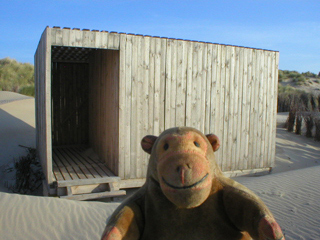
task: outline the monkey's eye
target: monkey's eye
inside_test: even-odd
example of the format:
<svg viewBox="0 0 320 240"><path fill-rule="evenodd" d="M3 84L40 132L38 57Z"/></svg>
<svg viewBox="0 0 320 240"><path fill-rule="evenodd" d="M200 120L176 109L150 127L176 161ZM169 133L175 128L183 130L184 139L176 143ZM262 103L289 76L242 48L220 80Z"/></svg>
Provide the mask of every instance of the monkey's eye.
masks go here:
<svg viewBox="0 0 320 240"><path fill-rule="evenodd" d="M200 147L200 144L196 141L194 141L194 145L197 147Z"/></svg>
<svg viewBox="0 0 320 240"><path fill-rule="evenodd" d="M163 146L164 150L167 150L169 147L168 143L167 143Z"/></svg>

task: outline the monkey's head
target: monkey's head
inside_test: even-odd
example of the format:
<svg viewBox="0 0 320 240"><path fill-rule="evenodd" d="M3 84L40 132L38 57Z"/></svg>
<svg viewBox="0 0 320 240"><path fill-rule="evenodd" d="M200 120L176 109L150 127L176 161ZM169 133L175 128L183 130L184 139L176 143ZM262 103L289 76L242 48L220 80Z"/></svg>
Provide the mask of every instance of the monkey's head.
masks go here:
<svg viewBox="0 0 320 240"><path fill-rule="evenodd" d="M212 134L204 135L196 129L184 127L172 128L165 131L158 137L149 135L144 137L141 142L142 147L145 152L151 154L148 169L148 177L152 178L159 183L163 194L174 204L178 207L185 208L193 208L202 204L208 197L211 191L213 180L222 173L216 163L214 153L220 147L220 140L216 135Z"/></svg>

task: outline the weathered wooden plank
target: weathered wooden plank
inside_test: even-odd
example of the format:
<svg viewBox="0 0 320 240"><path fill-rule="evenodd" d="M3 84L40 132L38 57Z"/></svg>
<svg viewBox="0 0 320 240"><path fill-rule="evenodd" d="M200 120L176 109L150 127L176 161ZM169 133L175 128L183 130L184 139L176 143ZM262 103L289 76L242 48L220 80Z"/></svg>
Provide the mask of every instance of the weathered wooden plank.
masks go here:
<svg viewBox="0 0 320 240"><path fill-rule="evenodd" d="M138 127L139 127L137 107L138 103L138 83L139 79L138 72L138 63L139 55L138 47L139 37L137 36L132 36L132 46L131 69L131 87L132 91L131 100L131 117L130 142L131 144L130 148L131 152L130 161L130 178L136 178L137 176L137 159L139 162L138 156L137 154L139 150L138 149L137 143L141 141L138 138Z"/></svg>
<svg viewBox="0 0 320 240"><path fill-rule="evenodd" d="M199 117L200 122L199 129L203 132L205 132L206 109L206 104L207 100L206 97L207 90L206 92L207 82L207 76L208 66L207 57L208 59L207 52L207 43L200 43L201 58L201 62L200 69L201 75L200 73L201 78L199 79L201 84L200 91L200 119Z"/></svg>
<svg viewBox="0 0 320 240"><path fill-rule="evenodd" d="M154 103L153 112L153 129L152 133L155 135L159 135L160 131L160 116L162 116L161 109L161 87L160 89L161 83L160 81L161 77L161 39L159 38L151 38L150 53L153 57L149 59L153 61L150 61L150 81L152 78L152 74L153 76L154 82L153 80L154 87L153 92L154 94L153 99ZM151 124L150 121L149 119L149 124Z"/></svg>
<svg viewBox="0 0 320 240"><path fill-rule="evenodd" d="M266 63L267 67L266 72L266 82L267 80L266 89L267 87L266 94L266 112L265 133L265 144L264 148L265 154L264 153L265 157L266 163L265 161L266 166L270 166L272 167L271 157L271 153L269 149L270 144L270 140L272 130L271 127L272 123L271 123L273 115L271 111L272 111L273 102L271 98L272 94L272 80L273 82L272 75L272 57L270 52L267 52L266 57Z"/></svg>
<svg viewBox="0 0 320 240"><path fill-rule="evenodd" d="M263 51L261 56L263 64L262 64L261 68L262 88L262 100L259 112L261 119L261 125L260 134L261 138L260 151L260 162L259 166L262 167L267 167L266 162L267 164L267 156L265 150L265 145L267 144L266 137L266 123L267 117L266 112L268 111L267 108L267 100L268 72L268 55L267 57L268 52L264 51Z"/></svg>
<svg viewBox="0 0 320 240"><path fill-rule="evenodd" d="M271 146L271 156L272 156L271 160L274 165L275 160L276 144L275 145L276 137L276 124L277 110L277 106L278 86L278 78L279 52L274 52L274 54L272 66L273 71L271 72L273 73L272 78L273 79L272 83L273 97L272 95L271 100L273 103L273 107L270 111L272 114L273 119L271 120L272 122L271 128L272 130L272 134L270 138L271 142L270 144Z"/></svg>
<svg viewBox="0 0 320 240"><path fill-rule="evenodd" d="M137 96L136 94L137 104L135 107L136 113L136 129L135 142L134 140L135 145L135 149L137 158L135 159L136 163L135 169L136 173L136 177L140 178L141 176L142 178L143 170L143 165L144 161L141 149L138 143L141 141L141 137L143 134L143 130L145 118L145 116L142 116L143 112L143 108L144 104L142 103L146 101L144 97L143 88L144 88L143 79L144 75L143 62L144 50L145 42L143 36L137 36L137 50L138 56L136 60L137 62L137 68L136 73L137 79L135 87L137 88L136 90Z"/></svg>
<svg viewBox="0 0 320 240"><path fill-rule="evenodd" d="M212 111L211 105L212 101L211 100L213 96L212 95L212 85L215 80L213 79L212 79L213 59L213 52L212 54L213 48L213 44L207 44L207 51L206 53L207 57L207 61L206 80L206 84L205 88L204 88L206 92L205 95L205 111L204 115L205 115L204 129L204 133L211 133L210 124L212 118L213 120L214 116L215 115L211 115L211 109Z"/></svg>
<svg viewBox="0 0 320 240"><path fill-rule="evenodd" d="M68 148L70 158L72 158L76 163L76 164L84 174L85 174L86 178L92 178L93 176L90 171L86 168L87 163L88 164L85 160L85 158L80 152L77 148L73 147L72 148Z"/></svg>
<svg viewBox="0 0 320 240"><path fill-rule="evenodd" d="M222 140L223 145L222 143L223 148L222 149L223 159L224 163L223 170L232 170L230 169L231 165L231 162L230 155L228 151L229 146L228 137L229 130L228 127L229 120L229 116L230 90L230 53L230 48L231 47L227 46L224 49L225 53L225 57L223 62L221 63L225 65L224 70L224 75L225 79L224 84L222 87L224 90L224 102L222 106L224 107L223 122L223 126L224 130Z"/></svg>
<svg viewBox="0 0 320 240"><path fill-rule="evenodd" d="M121 180L119 183L119 188L135 188L140 187L145 183L146 179L147 178L143 178L139 179L133 179Z"/></svg>
<svg viewBox="0 0 320 240"><path fill-rule="evenodd" d="M76 186L86 185L95 184L109 183L114 182L118 182L121 180L120 177L107 177L103 178L96 178L84 179L70 180L66 180L57 182L57 186L59 187Z"/></svg>
<svg viewBox="0 0 320 240"><path fill-rule="evenodd" d="M249 153L251 154L250 161L250 168L254 168L256 167L257 145L257 139L258 119L258 107L259 87L259 82L258 78L259 68L258 55L258 50L254 49L253 52L253 67L252 76L253 80L252 85L253 83L252 92L252 99L254 99L251 104L251 115L250 130L250 134L251 146L249 143L250 148Z"/></svg>
<svg viewBox="0 0 320 240"><path fill-rule="evenodd" d="M244 141L242 130L243 132L242 126L244 126L243 120L244 108L243 109L244 104L244 100L246 96L247 95L243 95L244 91L244 87L246 87L247 80L246 77L246 69L244 69L245 61L244 59L246 58L245 53L243 48L238 48L238 55L239 53L238 62L238 87L239 85L238 94L238 110L237 135L236 133L237 140L236 155L238 159L237 160L237 165L238 169L243 169L243 162L242 158L244 149L241 147L242 143L243 139Z"/></svg>
<svg viewBox="0 0 320 240"><path fill-rule="evenodd" d="M60 45L67 46L72 46L71 40L70 37L70 29L63 29L61 30L62 32L62 37L61 42L63 43Z"/></svg>
<svg viewBox="0 0 320 240"><path fill-rule="evenodd" d="M112 49L117 50L119 49L120 41L120 37L118 33L114 32L110 32L108 38L108 49Z"/></svg>
<svg viewBox="0 0 320 240"><path fill-rule="evenodd" d="M172 102L171 98L175 96L172 96L172 70L172 55L173 41L172 39L168 39L167 42L166 51L167 49L166 56L166 61L165 90L165 97L164 101L165 105L165 113L164 111L165 118L165 127L166 129L174 126L171 125L171 102Z"/></svg>
<svg viewBox="0 0 320 240"><path fill-rule="evenodd" d="M253 120L249 119L252 117L251 112L251 99L253 88L253 79L252 75L253 67L253 50L251 49L246 49L247 53L247 58L245 59L244 60L247 66L247 78L246 99L244 109L245 107L246 111L244 114L245 118L243 120L245 124L243 132L244 134L244 142L243 140L245 150L243 158L244 164L244 168L242 169L247 169L251 167L249 161L251 156L249 150L252 143L252 139L250 139L250 123L251 125Z"/></svg>
<svg viewBox="0 0 320 240"><path fill-rule="evenodd" d="M241 114L239 110L241 106L241 102L242 84L240 81L240 50L237 46L234 49L235 66L234 70L233 83L234 92L233 101L234 106L233 119L233 125L232 138L233 146L231 150L232 150L232 161L233 159L232 169L239 169L239 160L240 162L238 147L241 140L240 137L241 137L239 129L240 129L241 125Z"/></svg>
<svg viewBox="0 0 320 240"><path fill-rule="evenodd" d="M224 150L226 147L224 139L224 133L227 129L225 125L224 126L225 118L225 103L226 73L226 46L219 46L221 50L220 71L220 95L219 116L219 126L220 132L219 136L221 141L221 146L219 152L219 154L221 154L219 158L220 168L224 171L228 169L225 165L226 159L225 151Z"/></svg>
<svg viewBox="0 0 320 240"><path fill-rule="evenodd" d="M221 140L222 136L223 129L220 124L222 118L220 114L221 104L221 81L222 83L221 74L221 46L219 45L214 44L213 47L213 58L212 62L213 66L212 73L212 80L211 84L212 86L211 107L211 115L212 119L210 121L210 132L216 134ZM218 162L221 162L221 149L217 152L217 156Z"/></svg>
<svg viewBox="0 0 320 240"><path fill-rule="evenodd" d="M167 59L168 62L171 66L171 72L170 76L172 76L167 80L171 82L170 84L171 88L169 90L166 94L170 94L169 112L169 123L168 127L173 127L177 126L176 121L176 114L175 116L176 108L177 88L177 53L177 44L178 44L176 39L168 39L168 42L171 42L170 47L171 45L171 60Z"/></svg>
<svg viewBox="0 0 320 240"><path fill-rule="evenodd" d="M126 100L126 43L127 39L125 34L120 34L120 57L119 61L121 59L119 67L119 122L119 126L123 126L119 128L119 149L118 164L119 164L118 168L119 170L118 175L123 178L124 178L125 174L125 170L126 160L124 160L129 158L125 158L126 146L124 139L126 139L126 111L128 111L127 107L128 108Z"/></svg>
<svg viewBox="0 0 320 240"><path fill-rule="evenodd" d="M148 37L149 39L149 72L148 79L149 83L148 90L148 124L147 133L150 134L150 133L154 134L154 128L155 120L154 122L155 116L155 66L155 56L156 58L155 49L155 38Z"/></svg>
<svg viewBox="0 0 320 240"><path fill-rule="evenodd" d="M142 91L140 94L140 104L142 108L141 111L141 132L139 137L139 141L136 143L139 143L144 136L150 133L151 128L149 125L149 116L153 119L153 85L151 79L149 79L150 71L150 36L145 36L141 38L142 40L142 50L141 52L143 57L142 62L141 75L141 79L140 81L142 85L141 89ZM137 174L138 178L146 176L147 173L148 157L141 148L140 144L136 144L139 146L138 151L140 152L141 164L141 172ZM152 119L150 119L150 124L152 124Z"/></svg>
<svg viewBox="0 0 320 240"><path fill-rule="evenodd" d="M121 190L117 191L110 191L98 193L92 193L86 194L72 195L64 196L60 196L60 198L74 200L81 200L92 199L96 199L108 197L113 197L122 196L126 194L125 190Z"/></svg>
<svg viewBox="0 0 320 240"><path fill-rule="evenodd" d="M234 146L234 141L233 136L234 128L233 130L235 118L234 114L235 104L235 92L236 92L235 88L236 88L234 80L235 68L235 47L228 47L228 53L227 57L228 61L226 71L228 77L226 79L227 82L226 87L227 91L226 92L226 98L228 102L226 105L228 105L228 108L226 110L226 116L229 120L225 123L227 127L227 150L226 150L228 162L228 170L232 170L232 169L235 164L235 159L234 159L232 154L232 150Z"/></svg>
<svg viewBox="0 0 320 240"><path fill-rule="evenodd" d="M165 130L165 100L166 96L165 94L166 80L165 82L166 76L166 63L167 55L166 57L167 49L167 39L165 38L161 38L159 48L162 50L158 50L160 51L160 76L160 111L161 115L159 117L159 132L161 132Z"/></svg>
<svg viewBox="0 0 320 240"><path fill-rule="evenodd" d="M187 42L185 41L178 41L177 44L177 65L178 63L177 70L177 84L176 105L176 125L179 126L186 126L186 91L187 85L186 87L187 79L187 65L188 61L187 56Z"/></svg>
<svg viewBox="0 0 320 240"><path fill-rule="evenodd" d="M133 161L131 153L132 152L131 147L133 147L131 143L133 136L131 136L131 128L135 126L131 126L132 116L132 107L135 107L131 104L134 99L132 99L132 52L132 46L133 44L132 39L132 35L127 35L126 37L125 56L125 60L123 58L122 61L125 61L125 95L126 100L125 104L126 108L125 115L125 123L123 126L125 134L124 138L120 139L120 142L124 142L125 151L124 152L124 159L121 160L125 163L124 170L124 176L119 175L125 179L131 178L131 165Z"/></svg>
<svg viewBox="0 0 320 240"><path fill-rule="evenodd" d="M188 62L187 63L186 90L186 117L185 122L186 120L186 126L192 126L192 117L191 119L192 113L192 81L193 75L192 71L193 63L193 42L187 42L187 58Z"/></svg>
<svg viewBox="0 0 320 240"><path fill-rule="evenodd" d="M63 181L65 180L63 176L60 171L59 167L57 166L53 166L53 172L55 177L57 181Z"/></svg>

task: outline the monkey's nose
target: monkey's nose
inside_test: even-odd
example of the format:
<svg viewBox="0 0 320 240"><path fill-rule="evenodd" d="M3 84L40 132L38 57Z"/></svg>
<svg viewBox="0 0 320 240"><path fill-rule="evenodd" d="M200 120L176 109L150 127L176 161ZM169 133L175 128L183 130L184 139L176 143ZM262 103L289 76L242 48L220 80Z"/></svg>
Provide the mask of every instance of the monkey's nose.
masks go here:
<svg viewBox="0 0 320 240"><path fill-rule="evenodd" d="M190 178L190 174L191 168L190 164L186 164L182 165L178 165L176 169L179 175L180 180L183 186L184 184L185 186L185 182L186 178Z"/></svg>

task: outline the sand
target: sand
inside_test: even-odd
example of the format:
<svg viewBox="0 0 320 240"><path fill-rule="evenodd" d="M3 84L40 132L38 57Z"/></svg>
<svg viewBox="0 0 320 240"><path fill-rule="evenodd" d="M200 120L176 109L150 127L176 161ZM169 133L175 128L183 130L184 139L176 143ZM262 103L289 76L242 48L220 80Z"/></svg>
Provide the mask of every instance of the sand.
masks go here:
<svg viewBox="0 0 320 240"><path fill-rule="evenodd" d="M263 200L273 213L283 230L287 239L298 239L313 240L320 239L320 208L319 204L320 194L320 143L293 133L289 133L280 126L286 120L286 114L278 114L278 122L276 146L276 163L271 174L258 177L238 177L234 179L250 188ZM0 171L0 239L99 239L109 216L119 204L94 201L75 201L49 197L23 195L10 193L3 184L13 176ZM13 159L25 153L24 149L18 146L19 144L31 147L35 147L34 112L34 99L23 99L19 96L11 101L1 102L1 91L0 94L0 165L9 165L13 163Z"/></svg>

